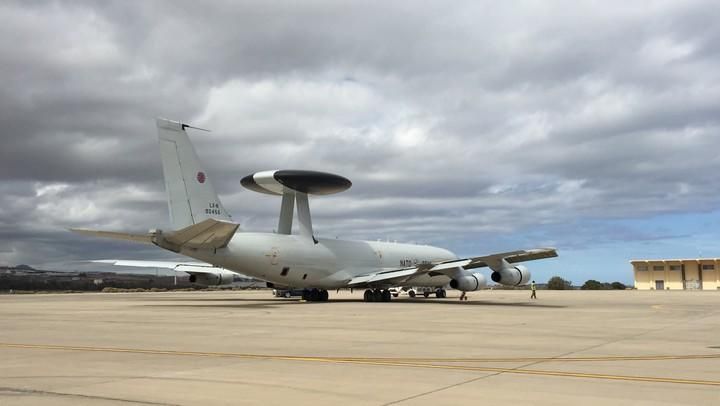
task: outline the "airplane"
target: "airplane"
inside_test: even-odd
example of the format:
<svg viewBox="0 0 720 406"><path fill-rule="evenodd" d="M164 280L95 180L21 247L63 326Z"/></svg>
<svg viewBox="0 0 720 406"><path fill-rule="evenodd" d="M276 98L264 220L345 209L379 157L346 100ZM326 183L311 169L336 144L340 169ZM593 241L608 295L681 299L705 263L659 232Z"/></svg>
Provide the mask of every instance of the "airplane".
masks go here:
<svg viewBox="0 0 720 406"><path fill-rule="evenodd" d="M436 288L436 298L446 297L445 286L462 291L476 291L484 288L488 283L479 268L488 267L492 270L491 279L496 283L512 286L526 285L532 276L526 267L517 263L558 256L555 247L513 251L475 257L461 258L448 250L427 245L317 238L314 233L309 205L309 196L321 196L342 192L352 187L350 180L335 174L304 170L273 170L253 173L241 179L240 184L251 191L282 197L277 231L273 233L243 232L227 212L214 189L209 175L203 168L186 131L191 125L162 118L156 118L163 171L173 231L151 229L147 234L138 234L80 229L70 230L86 235L150 244L203 262L164 262L166 267L188 272L194 280L210 284L227 283L229 273L238 273L265 281L269 287L288 287L305 289L303 298L309 301L328 301L328 289L364 289L364 302L390 302L390 286L422 286ZM118 265L141 266L149 261L118 261ZM293 218L297 213L297 233L293 233Z"/></svg>
<svg viewBox="0 0 720 406"><path fill-rule="evenodd" d="M107 264L116 266L131 267L154 268L165 268L173 270L175 272L181 272L189 274L189 282L209 286L228 285L233 283L237 277L245 279L247 276L206 263L196 262L178 262L166 261L144 260L124 260L112 259L110 260L93 260L88 262Z"/></svg>

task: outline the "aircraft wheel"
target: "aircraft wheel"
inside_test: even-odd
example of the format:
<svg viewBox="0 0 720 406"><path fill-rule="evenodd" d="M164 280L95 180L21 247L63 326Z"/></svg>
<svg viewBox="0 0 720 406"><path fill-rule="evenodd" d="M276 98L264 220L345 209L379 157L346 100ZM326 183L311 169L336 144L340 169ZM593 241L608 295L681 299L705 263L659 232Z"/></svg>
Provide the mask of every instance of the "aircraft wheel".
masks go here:
<svg viewBox="0 0 720 406"><path fill-rule="evenodd" d="M327 290L321 290L320 293L319 297L320 301L327 302L329 298L329 294Z"/></svg>
<svg viewBox="0 0 720 406"><path fill-rule="evenodd" d="M392 294L393 297L397 298L399 295L400 294Z"/></svg>
<svg viewBox="0 0 720 406"><path fill-rule="evenodd" d="M310 293L310 301L319 301L320 299L320 291L317 289L312 289Z"/></svg>
<svg viewBox="0 0 720 406"><path fill-rule="evenodd" d="M308 289L304 289L302 295L302 300L309 301L310 301L310 291Z"/></svg>
<svg viewBox="0 0 720 406"><path fill-rule="evenodd" d="M382 293L382 301L385 302L390 302L391 300L391 294L389 290L383 290Z"/></svg>
<svg viewBox="0 0 720 406"><path fill-rule="evenodd" d="M417 295L416 294L414 290L410 290L408 293L409 297L413 298Z"/></svg>
<svg viewBox="0 0 720 406"><path fill-rule="evenodd" d="M382 302L383 300L383 295L381 290L377 289L373 291L373 301L376 302Z"/></svg>
<svg viewBox="0 0 720 406"><path fill-rule="evenodd" d="M424 292L423 294L425 298L428 298L430 294L429 292Z"/></svg>
<svg viewBox="0 0 720 406"><path fill-rule="evenodd" d="M441 290L441 298L446 298L447 296L446 290L442 289Z"/></svg>
<svg viewBox="0 0 720 406"><path fill-rule="evenodd" d="M364 295L364 301L367 302L372 302L373 300L373 293L372 291L368 289L369 290L365 290Z"/></svg>

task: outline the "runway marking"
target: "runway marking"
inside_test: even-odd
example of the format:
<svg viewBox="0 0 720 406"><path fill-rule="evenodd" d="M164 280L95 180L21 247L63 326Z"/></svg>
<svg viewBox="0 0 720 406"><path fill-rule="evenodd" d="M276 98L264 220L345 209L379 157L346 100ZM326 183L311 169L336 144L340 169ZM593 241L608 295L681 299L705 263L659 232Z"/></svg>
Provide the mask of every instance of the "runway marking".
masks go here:
<svg viewBox="0 0 720 406"><path fill-rule="evenodd" d="M146 401L109 397L88 395L72 393L59 392L44 390L37 390L24 388L4 387L0 387L0 396L5 392L11 394L16 393L24 395L30 395L53 396L73 398L79 398L85 400L103 400L107 401L127 403L149 405L173 406L171 404L165 403L150 402Z"/></svg>
<svg viewBox="0 0 720 406"><path fill-rule="evenodd" d="M105 347L68 346L56 345L34 344L0 343L0 347L87 351L116 352L143 353L161 355L183 355L228 357L266 359L301 360L314 360L392 362L422 362L477 363L553 362L602 362L625 361L687 360L702 359L720 359L720 354L659 355L637 356L601 356L579 357L546 357L482 358L428 358L406 357L363 357L301 356L240 353L180 351L168 350L129 349Z"/></svg>
<svg viewBox="0 0 720 406"><path fill-rule="evenodd" d="M451 370L549 376L612 380L714 386L720 386L720 381L661 377L600 374L565 371L542 370L522 368L505 368L438 364L434 363L448 361L435 358L377 358L300 356L233 353L157 350L124 348L73 346L34 344L0 343L0 348L37 349L71 351L124 353L160 355L215 357L272 360L297 361L343 364L369 365ZM720 354L706 355L630 357L542 358L518 358L452 359L456 362L512 362L524 362L528 360L536 360L550 362L569 360L578 361L609 361L687 359L715 359L720 358Z"/></svg>

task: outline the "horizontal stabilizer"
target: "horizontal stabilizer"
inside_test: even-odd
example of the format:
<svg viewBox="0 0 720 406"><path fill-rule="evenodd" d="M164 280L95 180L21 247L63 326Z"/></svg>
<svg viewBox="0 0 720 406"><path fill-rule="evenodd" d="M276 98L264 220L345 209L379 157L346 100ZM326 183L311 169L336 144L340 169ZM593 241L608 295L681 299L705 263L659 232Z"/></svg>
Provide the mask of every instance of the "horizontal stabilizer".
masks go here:
<svg viewBox="0 0 720 406"><path fill-rule="evenodd" d="M82 229L77 229L71 228L70 231L81 234L96 237L108 238L113 239L137 242L149 244L153 244L152 243L153 234L135 234L116 232L105 231L101 231Z"/></svg>
<svg viewBox="0 0 720 406"><path fill-rule="evenodd" d="M201 222L184 228L175 232L164 235L164 241L177 246L177 247L203 249L216 249L226 247L234 235L240 224L209 218Z"/></svg>
<svg viewBox="0 0 720 406"><path fill-rule="evenodd" d="M160 231L143 234L134 234L115 232L78 229L71 229L71 231L89 236L109 238L158 245L158 246L178 252L183 248L206 249L216 249L226 247L239 227L239 224L210 218L201 222L167 234Z"/></svg>

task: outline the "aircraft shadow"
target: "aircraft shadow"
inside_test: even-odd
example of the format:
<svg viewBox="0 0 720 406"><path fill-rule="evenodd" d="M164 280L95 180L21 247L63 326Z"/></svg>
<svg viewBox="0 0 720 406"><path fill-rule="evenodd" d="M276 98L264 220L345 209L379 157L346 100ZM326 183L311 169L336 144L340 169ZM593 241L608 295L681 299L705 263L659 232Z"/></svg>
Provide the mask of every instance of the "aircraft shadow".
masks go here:
<svg viewBox="0 0 720 406"><path fill-rule="evenodd" d="M217 303L215 302L204 305L200 303L191 304L189 303L180 303L152 304L140 305L141 307L164 308L177 308L200 309L204 308L211 309L225 308L244 309L265 309L281 307L291 305L297 305L302 304L298 301L274 301L266 300L262 301L240 300L227 300L226 303ZM236 303L238 302L247 302L245 303Z"/></svg>
<svg viewBox="0 0 720 406"><path fill-rule="evenodd" d="M284 299L286 298L263 298L259 299L237 298L203 298L199 297L195 298L169 298L166 297L162 298L153 298L152 301L169 302L226 302L230 301L251 302L297 302L301 300L298 298Z"/></svg>
<svg viewBox="0 0 720 406"><path fill-rule="evenodd" d="M391 303L401 304L422 305L446 305L469 306L500 306L523 307L563 308L568 307L563 305L555 305L543 304L536 302L498 302L482 300L476 300L460 301L456 299L398 299L400 300L394 299ZM361 299L330 299L328 303L337 302L365 302Z"/></svg>
<svg viewBox="0 0 720 406"><path fill-rule="evenodd" d="M143 307L221 307L242 308L260 308L293 305L326 305L344 303L365 303L362 299L357 298L337 299L332 298L327 302L303 302L298 298L267 298L259 299L237 298L156 298L160 302L175 302L174 304L170 303L164 304L151 304L143 305ZM441 305L464 306L485 306L541 308L565 308L568 306L544 304L536 302L498 302L483 300L474 300L462 301L450 299L437 300L437 299L397 299L390 302L399 305ZM200 303L209 303L205 306ZM372 302L366 305L373 306ZM187 302L191 302L196 304L187 304Z"/></svg>

